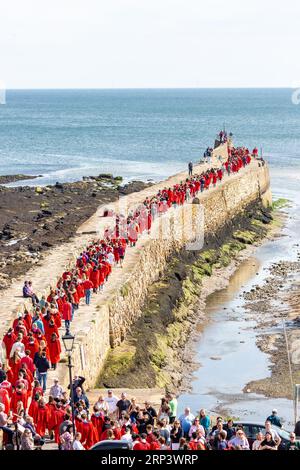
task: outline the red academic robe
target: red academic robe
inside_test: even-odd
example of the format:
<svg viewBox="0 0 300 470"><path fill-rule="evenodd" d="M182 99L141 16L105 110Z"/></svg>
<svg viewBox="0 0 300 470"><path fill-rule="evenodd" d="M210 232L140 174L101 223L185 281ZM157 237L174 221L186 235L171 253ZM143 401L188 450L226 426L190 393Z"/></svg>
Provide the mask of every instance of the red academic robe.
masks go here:
<svg viewBox="0 0 300 470"><path fill-rule="evenodd" d="M39 406L38 402L36 400L32 400L30 405L29 408L28 413L33 419L34 423L38 422L37 421Z"/></svg>
<svg viewBox="0 0 300 470"><path fill-rule="evenodd" d="M55 415L56 407L55 403L47 403L46 406L48 410L48 419L47 426L49 431L52 431L54 428L56 424L56 419Z"/></svg>
<svg viewBox="0 0 300 470"><path fill-rule="evenodd" d="M55 341L51 340L49 343L49 347L50 359L52 365L55 364L56 364L60 361L60 357L61 349L60 341L57 337Z"/></svg>
<svg viewBox="0 0 300 470"><path fill-rule="evenodd" d="M56 313L52 313L52 317L54 321L56 326L59 329L60 328L62 323L61 320L61 315L59 311L56 311Z"/></svg>
<svg viewBox="0 0 300 470"><path fill-rule="evenodd" d="M13 413L16 413L17 411L17 405L19 401L22 401L25 410L27 409L27 405L28 399L27 393L24 389L22 392L17 392L15 389L12 394L11 402L10 406Z"/></svg>
<svg viewBox="0 0 300 470"><path fill-rule="evenodd" d="M32 326L32 317L30 313L26 313L24 316L23 320L26 327L28 331L30 331Z"/></svg>
<svg viewBox="0 0 300 470"><path fill-rule="evenodd" d="M45 406L38 406L36 423L36 432L42 437L45 435L48 424L49 411L47 407Z"/></svg>
<svg viewBox="0 0 300 470"><path fill-rule="evenodd" d="M64 409L55 409L54 414L54 418L55 424L54 429L55 437L55 441L58 445L60 441L59 439L60 437L59 432L59 428L63 421L64 421L65 413Z"/></svg>
<svg viewBox="0 0 300 470"><path fill-rule="evenodd" d="M82 421L80 426L81 430L80 431L82 435L82 437L81 441L85 449L89 449L93 444L97 442L97 434L94 429L93 423L91 422Z"/></svg>
<svg viewBox="0 0 300 470"><path fill-rule="evenodd" d="M27 370L31 372L31 374L34 374L35 368L32 357L26 356L21 359L21 367L24 364L26 364L27 368ZM27 350L27 347L26 348Z"/></svg>
<svg viewBox="0 0 300 470"><path fill-rule="evenodd" d="M56 325L55 324L52 326L47 322L44 327L45 329L45 334L48 345L50 343L52 334L54 333L58 336L59 336L58 329Z"/></svg>
<svg viewBox="0 0 300 470"><path fill-rule="evenodd" d="M64 320L68 320L70 321L72 317L72 307L70 302L65 302L63 305L62 315L62 319Z"/></svg>
<svg viewBox="0 0 300 470"><path fill-rule="evenodd" d="M98 416L95 416L95 414L92 414L91 419L92 422L97 435L97 443L100 439L100 435L101 436L104 419L102 415Z"/></svg>
<svg viewBox="0 0 300 470"><path fill-rule="evenodd" d="M90 279L93 284L93 285L96 290L99 286L99 271L98 269L96 270L91 272L91 274Z"/></svg>
<svg viewBox="0 0 300 470"><path fill-rule="evenodd" d="M0 385L0 389L3 389L7 390L8 393L10 398L11 398L13 389L12 390L12 385L10 381L6 380L4 380Z"/></svg>
<svg viewBox="0 0 300 470"><path fill-rule="evenodd" d="M0 388L0 404L1 402L4 406L5 407L4 411L7 415L10 409L10 399L8 390L7 390L4 388Z"/></svg>
<svg viewBox="0 0 300 470"><path fill-rule="evenodd" d="M30 351L30 358L33 359L36 352L38 352L39 348L39 343L37 339L35 337L33 342L26 341L25 349Z"/></svg>
<svg viewBox="0 0 300 470"><path fill-rule="evenodd" d="M14 332L10 333L12 334L5 334L3 338L3 343L5 344L6 350L6 354L9 358L12 347L12 346L17 340L17 338Z"/></svg>

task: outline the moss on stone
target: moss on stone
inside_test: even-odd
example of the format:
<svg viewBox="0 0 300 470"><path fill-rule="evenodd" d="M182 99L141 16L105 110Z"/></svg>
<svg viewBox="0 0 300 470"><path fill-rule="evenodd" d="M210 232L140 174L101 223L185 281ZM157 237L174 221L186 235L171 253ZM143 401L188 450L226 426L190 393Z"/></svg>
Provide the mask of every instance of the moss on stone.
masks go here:
<svg viewBox="0 0 300 470"><path fill-rule="evenodd" d="M124 373L129 370L133 362L134 355L136 350L123 351L121 347L119 348L111 349L108 353L106 359L102 374L101 374L99 379L100 383L105 382L109 384L111 380L118 376L121 372Z"/></svg>
<svg viewBox="0 0 300 470"><path fill-rule="evenodd" d="M167 364L166 358L167 359L168 340L166 336L162 334L157 334L155 335L156 339L156 345L155 349L151 352L150 358L151 364L160 369Z"/></svg>
<svg viewBox="0 0 300 470"><path fill-rule="evenodd" d="M233 238L246 244L252 244L255 242L256 238L255 233L249 230L244 231L238 230L233 233Z"/></svg>
<svg viewBox="0 0 300 470"><path fill-rule="evenodd" d="M283 198L278 198L278 199L272 202L272 210L276 210L287 206L290 204L290 200Z"/></svg>

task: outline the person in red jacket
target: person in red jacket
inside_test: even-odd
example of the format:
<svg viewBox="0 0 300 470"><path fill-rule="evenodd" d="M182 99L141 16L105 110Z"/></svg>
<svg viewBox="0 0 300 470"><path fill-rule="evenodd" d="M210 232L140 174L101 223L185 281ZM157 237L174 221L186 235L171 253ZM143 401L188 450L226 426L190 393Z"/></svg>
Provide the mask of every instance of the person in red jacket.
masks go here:
<svg viewBox="0 0 300 470"><path fill-rule="evenodd" d="M69 332L70 328L70 323L72 320L72 305L70 301L70 299L69 299L65 301L62 308L62 318L65 322L65 327L67 332Z"/></svg>
<svg viewBox="0 0 300 470"><path fill-rule="evenodd" d="M54 332L52 334L50 342L48 343L50 356L50 360L53 371L54 370L56 369L57 364L60 360L61 348L60 341L58 336L59 335Z"/></svg>
<svg viewBox="0 0 300 470"><path fill-rule="evenodd" d="M90 303L91 293L91 289L93 289L94 285L92 281L88 279L85 279L83 282L83 286L85 293L85 297L86 305L89 305Z"/></svg>

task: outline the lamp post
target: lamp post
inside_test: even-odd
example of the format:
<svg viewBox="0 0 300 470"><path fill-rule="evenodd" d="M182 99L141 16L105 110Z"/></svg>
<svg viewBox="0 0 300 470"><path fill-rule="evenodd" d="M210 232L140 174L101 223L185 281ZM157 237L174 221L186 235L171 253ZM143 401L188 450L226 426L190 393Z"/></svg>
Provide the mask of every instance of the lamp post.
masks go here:
<svg viewBox="0 0 300 470"><path fill-rule="evenodd" d="M75 425L74 404L74 392L73 388L72 371L73 366L72 363L71 358L74 347L75 336L71 334L69 330L67 330L65 335L62 338L66 353L68 357L68 362L67 366L69 370L69 377L70 395L71 403L72 417L72 421L74 436L75 434Z"/></svg>

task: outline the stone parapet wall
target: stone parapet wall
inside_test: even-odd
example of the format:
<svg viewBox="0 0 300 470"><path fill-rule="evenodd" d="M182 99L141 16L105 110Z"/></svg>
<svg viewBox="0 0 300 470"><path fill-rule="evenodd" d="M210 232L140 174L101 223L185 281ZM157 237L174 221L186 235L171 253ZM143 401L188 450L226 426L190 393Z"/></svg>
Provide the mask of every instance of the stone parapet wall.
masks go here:
<svg viewBox="0 0 300 470"><path fill-rule="evenodd" d="M115 279L111 279L112 286L105 298L100 297L96 305L93 309L93 314L85 323L76 335L76 349L74 357L75 370L77 374L86 376L86 386L93 388L110 347L120 344L133 323L141 314L149 287L165 269L167 260L174 253L196 238L201 242L201 235L217 231L231 218L241 213L248 204L263 199L267 205L271 203L269 171L267 166L260 166L255 162L239 174L225 179L223 183L213 190L206 192L199 197L201 206L189 203L177 209L171 208L163 219L158 219L155 223L150 237L142 238L134 249L128 249L124 271ZM66 368L61 365L59 374L62 380L67 381Z"/></svg>

